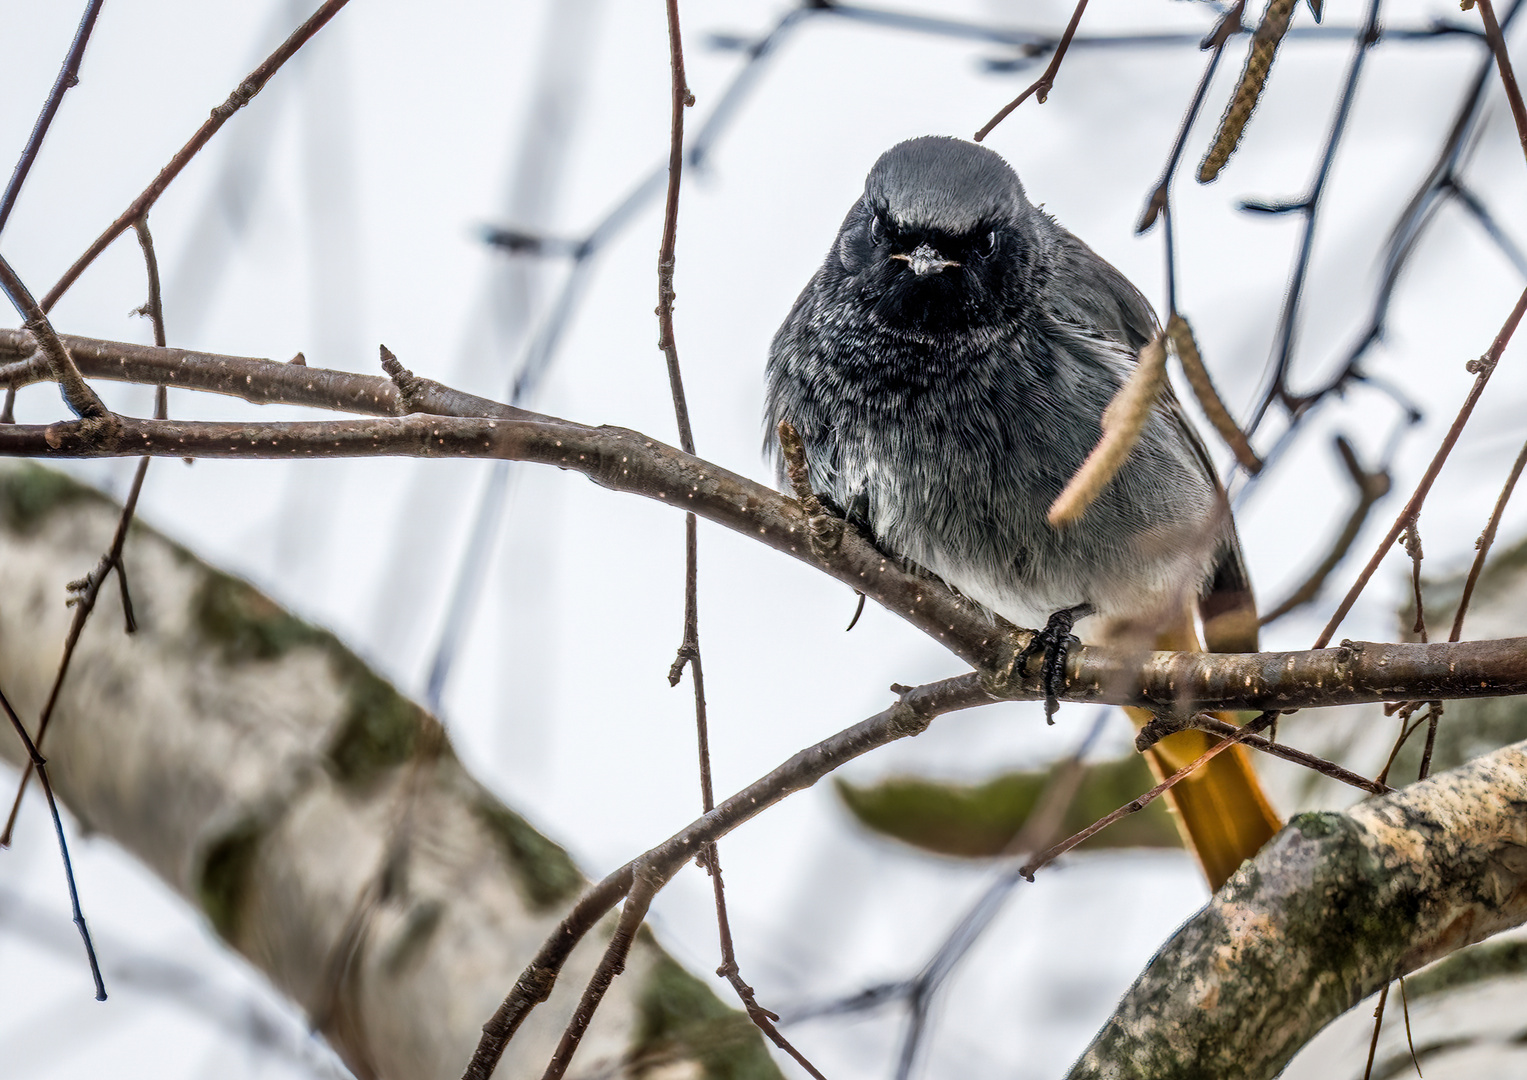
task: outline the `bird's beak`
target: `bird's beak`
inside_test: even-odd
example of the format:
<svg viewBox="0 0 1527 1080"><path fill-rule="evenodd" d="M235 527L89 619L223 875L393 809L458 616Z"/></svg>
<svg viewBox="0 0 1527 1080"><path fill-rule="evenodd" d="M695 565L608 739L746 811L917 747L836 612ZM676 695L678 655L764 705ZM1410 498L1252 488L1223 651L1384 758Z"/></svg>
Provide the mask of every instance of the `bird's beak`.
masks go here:
<svg viewBox="0 0 1527 1080"><path fill-rule="evenodd" d="M926 242L921 244L910 254L892 254L889 258L908 262L911 270L919 276L940 272L946 268L961 266L959 262L942 258L940 253Z"/></svg>

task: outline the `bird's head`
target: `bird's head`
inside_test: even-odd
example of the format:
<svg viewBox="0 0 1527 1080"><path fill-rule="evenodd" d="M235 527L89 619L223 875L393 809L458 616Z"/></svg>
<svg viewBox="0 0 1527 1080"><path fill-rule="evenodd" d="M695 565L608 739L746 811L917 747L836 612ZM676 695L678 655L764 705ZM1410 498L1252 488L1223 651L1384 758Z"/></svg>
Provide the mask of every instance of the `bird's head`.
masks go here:
<svg viewBox="0 0 1527 1080"><path fill-rule="evenodd" d="M868 175L864 194L843 223L835 249L840 264L882 320L931 331L974 325L1004 317L1008 300L1023 281L1031 261L1035 214L1014 171L992 150L953 138L929 136L902 142L881 156Z"/></svg>

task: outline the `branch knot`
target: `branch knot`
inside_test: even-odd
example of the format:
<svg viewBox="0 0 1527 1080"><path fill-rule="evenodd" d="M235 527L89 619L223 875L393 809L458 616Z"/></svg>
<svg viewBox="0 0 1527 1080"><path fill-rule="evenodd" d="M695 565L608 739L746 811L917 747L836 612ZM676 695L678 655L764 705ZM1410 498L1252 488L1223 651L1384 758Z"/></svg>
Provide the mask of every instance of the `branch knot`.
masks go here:
<svg viewBox="0 0 1527 1080"><path fill-rule="evenodd" d="M380 345L381 366L397 388L399 401L397 411L397 415L405 415L421 411L418 407L422 389L422 380L401 364L396 357L385 345Z"/></svg>

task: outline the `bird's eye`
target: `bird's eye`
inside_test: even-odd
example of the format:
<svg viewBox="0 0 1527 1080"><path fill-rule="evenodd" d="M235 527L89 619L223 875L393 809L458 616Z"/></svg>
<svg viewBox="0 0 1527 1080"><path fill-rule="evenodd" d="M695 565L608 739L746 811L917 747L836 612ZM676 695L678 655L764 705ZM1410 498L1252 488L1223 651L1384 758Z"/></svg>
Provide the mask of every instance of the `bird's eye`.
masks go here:
<svg viewBox="0 0 1527 1080"><path fill-rule="evenodd" d="M989 233L985 239L978 244L977 249L978 256L984 259L988 258L994 254L996 250L998 241L997 232L994 230Z"/></svg>
<svg viewBox="0 0 1527 1080"><path fill-rule="evenodd" d="M884 238L884 226L882 220L878 214L873 214L869 224L869 234L872 242L878 244L882 242Z"/></svg>

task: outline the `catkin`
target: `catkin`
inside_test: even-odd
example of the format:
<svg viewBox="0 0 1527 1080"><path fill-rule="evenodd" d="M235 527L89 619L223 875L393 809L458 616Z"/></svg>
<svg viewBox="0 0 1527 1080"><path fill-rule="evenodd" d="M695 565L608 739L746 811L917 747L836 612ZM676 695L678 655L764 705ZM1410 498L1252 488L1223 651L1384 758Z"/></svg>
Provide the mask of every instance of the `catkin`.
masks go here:
<svg viewBox="0 0 1527 1080"><path fill-rule="evenodd" d="M1206 184L1215 179L1237 147L1245 127L1258 102L1275 55L1288 27L1296 0L1270 0L1263 18L1254 34L1241 80L1227 107L1212 145L1200 166L1197 180Z"/></svg>

